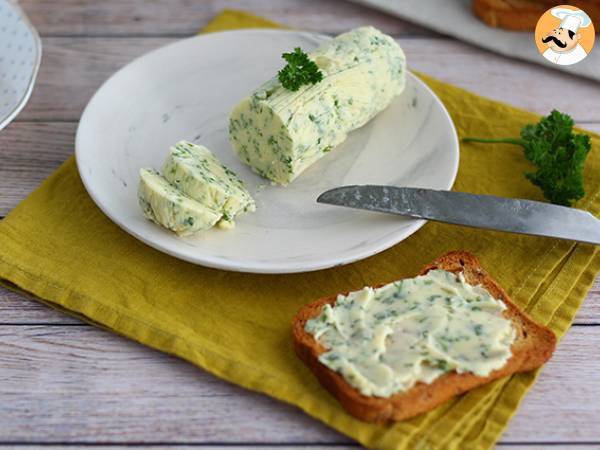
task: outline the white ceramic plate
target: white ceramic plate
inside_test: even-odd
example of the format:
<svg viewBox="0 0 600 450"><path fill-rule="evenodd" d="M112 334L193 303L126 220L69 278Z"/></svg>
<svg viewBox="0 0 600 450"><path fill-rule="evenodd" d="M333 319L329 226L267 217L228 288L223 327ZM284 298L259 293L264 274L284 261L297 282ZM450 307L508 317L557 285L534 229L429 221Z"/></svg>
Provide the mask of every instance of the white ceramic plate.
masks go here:
<svg viewBox="0 0 600 450"><path fill-rule="evenodd" d="M97 92L83 113L76 137L76 158L83 182L94 201L118 225L150 246L182 259L207 266L238 271L264 273L286 273L316 270L359 260L391 247L419 229L425 221L317 204L315 200L325 190L341 185L370 183L448 189L452 186L458 167L458 140L452 121L439 99L418 79L410 74L405 92L365 127L351 133L347 141L312 166L287 187L272 186L239 161L231 149L227 138L228 114L237 102L283 67L280 54L298 46L309 51L328 38L308 33L271 30L244 30L211 34L179 41L140 57L112 76ZM180 238L146 220L138 207L136 194L140 167L160 168L170 145L184 138L205 145L244 180L257 203L257 212L241 216L234 230L213 229L192 237Z"/></svg>
<svg viewBox="0 0 600 450"><path fill-rule="evenodd" d="M39 67L41 58L41 42L37 33L23 12L14 0L0 0L0 130L6 126L24 107L31 94Z"/></svg>

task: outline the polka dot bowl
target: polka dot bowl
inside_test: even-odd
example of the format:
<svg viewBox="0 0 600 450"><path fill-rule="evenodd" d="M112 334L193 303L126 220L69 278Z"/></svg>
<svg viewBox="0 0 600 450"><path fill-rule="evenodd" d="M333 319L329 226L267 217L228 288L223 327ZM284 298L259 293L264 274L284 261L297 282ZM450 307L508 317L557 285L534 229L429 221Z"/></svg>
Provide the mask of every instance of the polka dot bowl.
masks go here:
<svg viewBox="0 0 600 450"><path fill-rule="evenodd" d="M0 0L0 129L4 128L24 107L31 94L41 60L41 41L36 31L24 13L14 0Z"/></svg>

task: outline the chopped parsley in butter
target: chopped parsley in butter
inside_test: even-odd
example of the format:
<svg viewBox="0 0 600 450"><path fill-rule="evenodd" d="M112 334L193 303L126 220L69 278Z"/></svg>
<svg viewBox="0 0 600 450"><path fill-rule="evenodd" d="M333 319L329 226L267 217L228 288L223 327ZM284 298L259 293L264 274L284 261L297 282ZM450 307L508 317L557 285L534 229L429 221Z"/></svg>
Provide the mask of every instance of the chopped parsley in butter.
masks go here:
<svg viewBox="0 0 600 450"><path fill-rule="evenodd" d="M410 389L417 382L430 383L443 374L450 371L486 376L505 365L511 355L511 346L517 334L511 322L503 316L506 306L502 301L495 299L484 287L467 284L462 273L456 274L441 270L432 270L425 275L398 281L375 289L367 287L346 295L339 295L334 305L325 305L320 315L306 323L305 330L327 349L318 360L329 368L341 374L349 384L367 396L387 397Z"/></svg>
<svg viewBox="0 0 600 450"><path fill-rule="evenodd" d="M226 167L205 147L185 141L181 141L173 146L163 166L163 175L170 183L193 199L214 210L222 213L222 219L219 223L220 228L229 228L233 227L235 217L240 213L255 211L255 203L250 194L235 173Z"/></svg>
<svg viewBox="0 0 600 450"><path fill-rule="evenodd" d="M236 154L258 174L277 183L285 185L292 181L308 167L346 139L348 132L360 127L389 105L393 98L402 92L405 86L406 66L404 53L394 40L373 27L361 27L343 34L325 43L310 55L310 59L315 62L323 74L323 80L316 84L306 85L295 91L286 90L275 76L238 104L231 113L229 123L229 137Z"/></svg>
<svg viewBox="0 0 600 450"><path fill-rule="evenodd" d="M163 167L163 175L152 169L141 169L138 191L138 201L144 215L148 219L180 235L189 235L199 231L208 229L216 225L220 228L229 229L234 227L234 219L239 213L255 211L255 203L237 175L219 162L217 158L205 147L182 141L171 148Z"/></svg>
<svg viewBox="0 0 600 450"><path fill-rule="evenodd" d="M192 199L173 186L155 170L142 168L140 172L140 181L138 189L138 201L145 217L154 222L181 235L188 235L213 227L221 217L221 214Z"/></svg>

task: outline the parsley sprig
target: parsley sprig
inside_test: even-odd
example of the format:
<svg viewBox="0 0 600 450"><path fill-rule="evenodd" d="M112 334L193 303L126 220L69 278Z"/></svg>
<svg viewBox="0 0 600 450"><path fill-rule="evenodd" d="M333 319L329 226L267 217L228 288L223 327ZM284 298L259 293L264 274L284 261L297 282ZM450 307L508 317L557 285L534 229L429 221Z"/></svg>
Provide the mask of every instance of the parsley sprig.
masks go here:
<svg viewBox="0 0 600 450"><path fill-rule="evenodd" d="M293 52L282 54L282 58L287 61L287 65L278 72L278 78L284 88L293 91L297 91L302 85L315 84L319 82L323 79L323 75L314 61L310 60L307 54L302 51L300 47L296 47Z"/></svg>
<svg viewBox="0 0 600 450"><path fill-rule="evenodd" d="M503 143L519 145L524 148L525 157L538 167L536 171L525 173L526 178L542 190L544 197L553 203L568 206L585 196L583 171L586 158L591 148L590 136L573 132L574 121L569 115L553 110L548 116L543 118L536 124L529 124L522 128L519 138L488 139L467 137L462 142Z"/></svg>

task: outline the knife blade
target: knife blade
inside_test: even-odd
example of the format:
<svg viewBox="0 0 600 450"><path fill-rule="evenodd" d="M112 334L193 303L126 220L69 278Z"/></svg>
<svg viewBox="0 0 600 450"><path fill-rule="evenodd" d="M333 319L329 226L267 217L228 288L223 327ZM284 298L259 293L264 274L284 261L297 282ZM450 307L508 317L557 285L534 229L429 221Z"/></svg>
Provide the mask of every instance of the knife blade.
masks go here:
<svg viewBox="0 0 600 450"><path fill-rule="evenodd" d="M600 220L587 211L530 200L503 198L489 195L478 195L466 193L418 188L371 185L354 185L335 188L322 193L316 202L333 205L388 213L473 227L570 240L600 245Z"/></svg>

